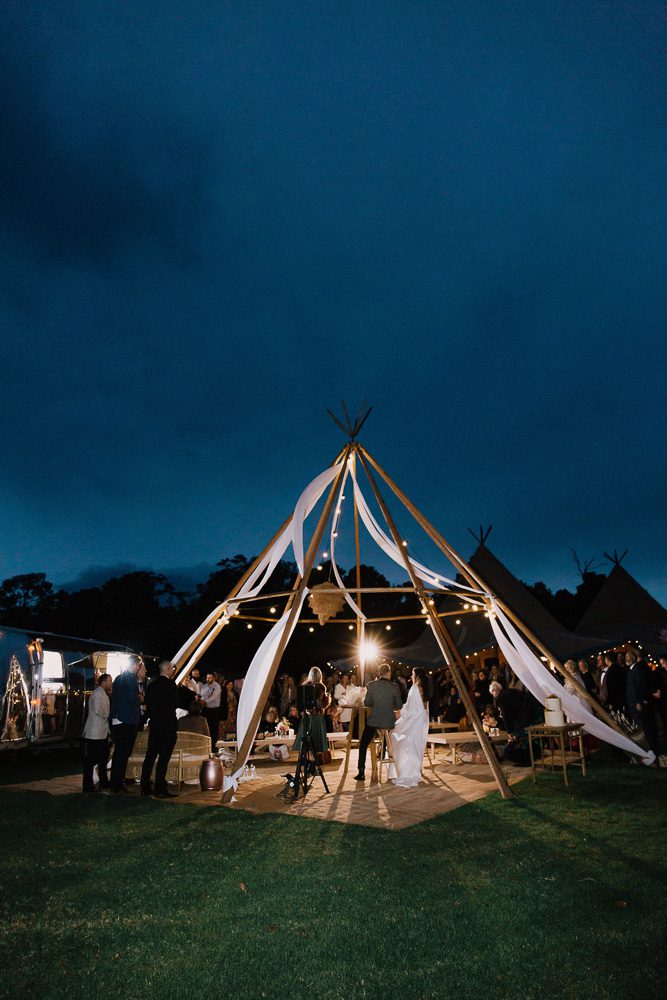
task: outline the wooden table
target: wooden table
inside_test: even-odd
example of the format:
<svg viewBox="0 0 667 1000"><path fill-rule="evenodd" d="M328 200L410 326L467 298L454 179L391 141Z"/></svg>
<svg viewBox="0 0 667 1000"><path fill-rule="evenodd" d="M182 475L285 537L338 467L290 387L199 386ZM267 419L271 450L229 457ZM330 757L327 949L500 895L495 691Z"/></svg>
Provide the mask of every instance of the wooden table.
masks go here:
<svg viewBox="0 0 667 1000"><path fill-rule="evenodd" d="M455 731L459 729L458 723L452 722L439 722L433 721L429 723L429 732Z"/></svg>
<svg viewBox="0 0 667 1000"><path fill-rule="evenodd" d="M451 755L448 763L456 765L461 763L457 753L458 746L468 743L479 742L479 736L473 731L456 731L458 732L429 734L427 738L427 749L430 745L431 750L429 754L429 759L432 765L434 762L434 749L436 745L442 746L451 750ZM507 734L501 735L487 735L488 740L493 743L507 742Z"/></svg>
<svg viewBox="0 0 667 1000"><path fill-rule="evenodd" d="M533 781L536 781L536 769L549 770L552 774L557 767L562 767L564 783L568 787L567 764L581 767L583 775L586 775L586 763L583 744L583 724L567 723L561 726L534 725L527 729ZM533 739L539 744L541 752L539 762L535 759L533 747ZM578 750L570 750L572 741L576 741Z"/></svg>

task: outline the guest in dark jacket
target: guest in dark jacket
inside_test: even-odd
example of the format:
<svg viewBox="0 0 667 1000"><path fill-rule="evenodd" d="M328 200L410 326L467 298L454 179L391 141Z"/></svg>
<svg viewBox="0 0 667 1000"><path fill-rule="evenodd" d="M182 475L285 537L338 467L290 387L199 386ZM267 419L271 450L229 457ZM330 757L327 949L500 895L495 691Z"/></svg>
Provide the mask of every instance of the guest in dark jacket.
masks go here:
<svg viewBox="0 0 667 1000"><path fill-rule="evenodd" d="M110 777L111 792L118 793L125 791L125 777L128 761L131 755L140 722L140 701L137 675L143 664L139 656L131 655L127 667L113 680L111 700L111 735L114 743L114 747Z"/></svg>
<svg viewBox="0 0 667 1000"><path fill-rule="evenodd" d="M657 733L657 726L654 711L654 700L651 694L650 671L645 661L639 658L636 650L630 649L626 652L627 676L627 697L628 707L634 722L643 729L649 749L654 753L657 759L659 755Z"/></svg>
<svg viewBox="0 0 667 1000"><path fill-rule="evenodd" d="M174 797L174 793L168 792L166 778L167 768L176 743L178 726L176 712L179 701L177 687L171 676L173 672L173 664L169 661L161 661L159 669L159 676L148 685L146 692L146 702L149 731L148 746L141 773L141 794L147 796L152 794L151 783L151 773L157 758L154 793L156 797L165 798Z"/></svg>
<svg viewBox="0 0 667 1000"><path fill-rule="evenodd" d="M626 668L622 667L614 654L604 654L604 664L600 679L600 700L603 705L618 712L626 712Z"/></svg>

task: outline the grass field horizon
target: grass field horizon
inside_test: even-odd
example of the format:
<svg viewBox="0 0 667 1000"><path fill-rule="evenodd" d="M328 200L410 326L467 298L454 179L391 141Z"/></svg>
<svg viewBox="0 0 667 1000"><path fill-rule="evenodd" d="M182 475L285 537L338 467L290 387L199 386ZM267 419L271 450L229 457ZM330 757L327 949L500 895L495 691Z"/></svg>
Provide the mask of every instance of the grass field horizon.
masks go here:
<svg viewBox="0 0 667 1000"><path fill-rule="evenodd" d="M0 870L3 952L0 999L181 1000L203 997L357 1000L399 996L404 1000L443 998L647 998L663 996L667 868L664 857L666 772L621 763L605 751L595 755L589 776L574 775L569 790L555 776L523 781L507 803L496 793L426 823L394 832L273 814L257 816L240 811L161 803L134 797L63 795L0 789L3 855ZM67 769L66 757L21 764L18 771ZM18 781L16 767L3 763L0 782Z"/></svg>

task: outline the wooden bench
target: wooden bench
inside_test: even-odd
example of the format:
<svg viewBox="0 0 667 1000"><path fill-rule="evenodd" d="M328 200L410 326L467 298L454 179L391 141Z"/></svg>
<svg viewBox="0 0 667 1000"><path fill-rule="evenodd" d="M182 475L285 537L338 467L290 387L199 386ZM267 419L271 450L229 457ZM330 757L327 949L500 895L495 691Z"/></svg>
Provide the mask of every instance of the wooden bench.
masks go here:
<svg viewBox="0 0 667 1000"><path fill-rule="evenodd" d="M196 733L178 731L176 743L167 770L167 781L180 784L184 781L198 779L202 762L209 759L211 752L211 737ZM148 745L149 730L143 730L138 733L135 742L132 755L129 759L126 774L128 778L139 779Z"/></svg>

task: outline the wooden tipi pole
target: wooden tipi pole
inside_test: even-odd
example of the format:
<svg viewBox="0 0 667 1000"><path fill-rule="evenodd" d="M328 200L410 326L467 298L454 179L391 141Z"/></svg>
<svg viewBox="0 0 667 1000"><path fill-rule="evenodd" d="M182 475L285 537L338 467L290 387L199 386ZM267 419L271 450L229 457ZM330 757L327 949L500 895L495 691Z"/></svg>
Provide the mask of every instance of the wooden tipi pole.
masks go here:
<svg viewBox="0 0 667 1000"><path fill-rule="evenodd" d="M426 616L434 636L447 663L471 724L478 738L502 796L507 799L513 797L513 793L508 784L499 762L484 730L463 682L460 671L460 656L451 637L437 614L433 613ZM428 598L421 581L416 574L395 524L364 457L363 451L359 451L360 460L375 495L395 544L402 555L404 563L414 587L425 609L429 609Z"/></svg>
<svg viewBox="0 0 667 1000"><path fill-rule="evenodd" d="M472 586L477 587L487 593L491 593L490 588L471 566L465 562L430 522L414 505L393 480L362 446L358 446L361 452L436 545L459 570ZM518 628L553 665L556 669L590 706L598 716L617 732L626 735L618 724L575 678L567 671L559 660L519 618L502 599L494 594L494 599L500 608Z"/></svg>
<svg viewBox="0 0 667 1000"><path fill-rule="evenodd" d="M318 549L338 491L345 473L347 459L351 451L349 443L343 451L341 468L331 488L305 556L303 576L297 575L292 593L287 603L285 611L289 616L281 639L275 653L242 742L230 771L234 774L245 762L255 738L262 711L289 639L293 625L298 615L302 596L311 574ZM223 801L230 801L232 793L231 789L223 794Z"/></svg>

